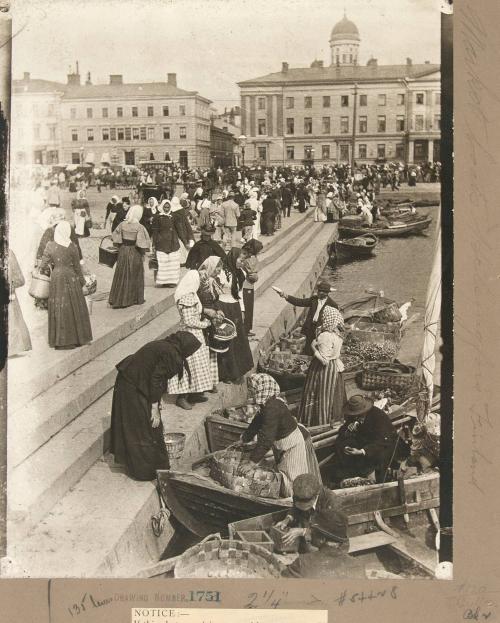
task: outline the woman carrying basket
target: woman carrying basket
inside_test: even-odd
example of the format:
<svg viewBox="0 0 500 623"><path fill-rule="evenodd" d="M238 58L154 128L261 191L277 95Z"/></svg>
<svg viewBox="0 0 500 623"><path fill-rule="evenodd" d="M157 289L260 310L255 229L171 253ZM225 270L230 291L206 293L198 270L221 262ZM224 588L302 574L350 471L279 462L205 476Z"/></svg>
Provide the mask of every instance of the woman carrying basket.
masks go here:
<svg viewBox="0 0 500 623"><path fill-rule="evenodd" d="M260 406L260 410L241 437L242 443L250 443L257 434L257 444L248 458L240 463L239 472L244 474L255 468L272 447L277 467L283 476L282 493L283 497L290 497L293 493L293 482L296 477L305 473L315 474L321 483L320 470L309 433L305 428L298 424L295 418L290 412L285 402L280 396L280 388L278 384L273 378L266 374L258 373L249 377L249 388L253 394L256 404Z"/></svg>

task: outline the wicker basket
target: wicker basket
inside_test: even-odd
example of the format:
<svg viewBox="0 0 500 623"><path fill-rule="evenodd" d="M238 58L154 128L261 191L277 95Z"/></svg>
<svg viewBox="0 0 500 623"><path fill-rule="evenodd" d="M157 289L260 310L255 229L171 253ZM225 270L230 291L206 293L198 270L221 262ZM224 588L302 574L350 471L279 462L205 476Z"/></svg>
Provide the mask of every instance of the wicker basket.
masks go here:
<svg viewBox="0 0 500 623"><path fill-rule="evenodd" d="M276 499L280 497L282 478L280 473L271 469L260 466L244 475L238 474L238 470L243 454L242 450L234 449L222 450L215 453L211 460L210 475L212 478L224 486L234 491L260 497Z"/></svg>
<svg viewBox="0 0 500 623"><path fill-rule="evenodd" d="M374 362L366 362L363 366L363 370L361 376L361 385L363 389L393 389L398 390L403 389L407 389L415 383L416 379L416 369L412 366L403 365L398 362L391 363L376 361Z"/></svg>
<svg viewBox="0 0 500 623"><path fill-rule="evenodd" d="M43 274L36 268L32 273L32 278L31 283L29 289L29 294L34 298L45 300L49 298L49 294L51 277L51 269L49 265L49 269L50 275L48 276Z"/></svg>
<svg viewBox="0 0 500 623"><path fill-rule="evenodd" d="M374 322L383 323L396 322L400 321L402 316L397 303L393 302L388 305L388 306L381 310L374 313L373 318Z"/></svg>
<svg viewBox="0 0 500 623"><path fill-rule="evenodd" d="M174 567L174 578L246 578L259 579L280 577L284 567L274 555L259 545L233 540L219 540L197 545L188 549L181 557Z"/></svg>
<svg viewBox="0 0 500 623"><path fill-rule="evenodd" d="M182 455L185 445L186 435L182 433L178 433L164 432L164 440L168 456L171 461L176 461L180 459Z"/></svg>
<svg viewBox="0 0 500 623"><path fill-rule="evenodd" d="M102 238L98 251L99 264L105 265L111 268L113 268L117 260L118 254L118 248L114 247L112 241L112 236L109 235Z"/></svg>

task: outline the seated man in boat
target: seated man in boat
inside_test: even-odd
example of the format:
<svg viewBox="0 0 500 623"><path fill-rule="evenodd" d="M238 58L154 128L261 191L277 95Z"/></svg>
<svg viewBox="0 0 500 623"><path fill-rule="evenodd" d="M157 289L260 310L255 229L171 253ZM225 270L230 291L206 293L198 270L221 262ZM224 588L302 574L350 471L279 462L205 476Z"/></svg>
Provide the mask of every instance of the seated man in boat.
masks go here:
<svg viewBox="0 0 500 623"><path fill-rule="evenodd" d="M392 462L402 460L408 456L409 450L405 441L399 437L393 427L390 419L386 413L373 405L371 400L361 395L354 395L349 400L344 409L345 423L340 427L335 446L335 456L329 471L332 482L336 485L340 484L347 479L356 478L361 478L382 483L385 479L385 474Z"/></svg>
<svg viewBox="0 0 500 623"><path fill-rule="evenodd" d="M299 553L306 553L318 550L318 546L327 541L343 544L348 543L347 531L348 523L348 516L340 510L340 505L336 494L322 485L315 475L306 473L295 477L293 484L293 506L284 519L276 524L277 528L287 531L283 538L283 544L288 546L299 536Z"/></svg>

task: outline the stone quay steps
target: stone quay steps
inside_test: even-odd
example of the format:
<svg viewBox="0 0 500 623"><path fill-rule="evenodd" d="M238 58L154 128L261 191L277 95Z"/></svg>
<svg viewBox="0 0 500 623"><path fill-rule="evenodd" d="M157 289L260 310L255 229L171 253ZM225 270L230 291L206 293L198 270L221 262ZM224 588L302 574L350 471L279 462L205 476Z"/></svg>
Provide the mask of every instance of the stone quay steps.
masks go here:
<svg viewBox="0 0 500 623"><path fill-rule="evenodd" d="M119 467L114 467L110 455L98 458L83 475L24 538L13 543L9 540L9 555L14 561L13 575L27 575L33 577L133 577L138 570L158 561L173 533L172 524L167 521L162 536L154 537L150 525L150 517L159 510L158 496L153 483L131 481ZM310 224L311 236L304 236L299 254L294 244L285 257L285 269L271 281L296 296L309 296L328 259L327 246L336 235L336 227ZM197 405L188 413L172 405L163 413L166 429L186 433L186 447L180 468L189 468L191 461L208 452L203 419L216 408L241 402L245 387L219 384L219 395L210 395L209 402ZM287 305L269 286L256 292L258 313L255 318L254 328L258 341L251 343L255 362L261 348L267 348L275 336L295 322L304 310ZM110 410L111 391L97 401L102 404L95 417L103 419L102 412ZM270 280L263 270L258 285Z"/></svg>
<svg viewBox="0 0 500 623"><path fill-rule="evenodd" d="M37 353L30 353L28 358L9 361L9 413L12 414L60 381L100 355L114 345L164 312L173 302L173 293L162 289L154 292L154 303L134 309L112 310L107 308L107 301L94 301L94 313L91 320L99 314L99 326L93 327L94 339L90 345L70 351L57 351L48 348ZM264 248L261 254L261 265L264 266L275 259L281 252L281 243L291 237L297 237L297 229L303 227L305 223L311 222L312 213L299 214L295 213L289 218L283 219L284 227L271 238L261 237Z"/></svg>
<svg viewBox="0 0 500 623"><path fill-rule="evenodd" d="M81 477L108 447L108 438L112 388L116 372L113 365L148 341L158 339L175 330L178 322L177 310L172 304L167 310L123 340L117 343L93 360L40 395L16 417L11 418L13 423L9 435L11 451L9 455L10 465L14 465L9 474L9 516L13 539L19 538L26 534ZM285 253L282 247L273 254L280 256L261 270L256 295L277 278L310 243L320 225L305 220L296 231L297 235L293 241L287 242Z"/></svg>

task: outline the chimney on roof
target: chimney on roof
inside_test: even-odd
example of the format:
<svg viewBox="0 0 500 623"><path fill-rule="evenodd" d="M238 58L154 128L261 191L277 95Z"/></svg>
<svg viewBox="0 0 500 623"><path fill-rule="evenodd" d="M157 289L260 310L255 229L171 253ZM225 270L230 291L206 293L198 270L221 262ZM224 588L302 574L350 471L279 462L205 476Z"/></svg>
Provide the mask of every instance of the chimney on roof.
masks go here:
<svg viewBox="0 0 500 623"><path fill-rule="evenodd" d="M322 60L314 60L311 64L311 68L323 68L324 66L324 61Z"/></svg>
<svg viewBox="0 0 500 623"><path fill-rule="evenodd" d="M425 64L430 64L430 61L429 60L425 60Z"/></svg>
<svg viewBox="0 0 500 623"><path fill-rule="evenodd" d="M123 83L123 75L121 74L113 74L108 77L110 78L109 83L111 85L122 85Z"/></svg>
<svg viewBox="0 0 500 623"><path fill-rule="evenodd" d="M168 73L167 76L167 84L172 86L177 87L177 77L176 73Z"/></svg>
<svg viewBox="0 0 500 623"><path fill-rule="evenodd" d="M287 73L289 69L289 65L288 62L282 62L282 67L281 72L283 73Z"/></svg>
<svg viewBox="0 0 500 623"><path fill-rule="evenodd" d="M76 63L76 72L71 72L67 74L67 84L69 85L76 86L80 86L80 78L78 60Z"/></svg>
<svg viewBox="0 0 500 623"><path fill-rule="evenodd" d="M412 66L412 59L408 57L407 57L406 61L406 65L408 66Z"/></svg>
<svg viewBox="0 0 500 623"><path fill-rule="evenodd" d="M24 72L23 75L23 80L27 82L31 81L30 80L30 72Z"/></svg>
<svg viewBox="0 0 500 623"><path fill-rule="evenodd" d="M87 78L85 83L88 87L88 85L92 85L91 79L91 75L90 70L87 74Z"/></svg>
<svg viewBox="0 0 500 623"><path fill-rule="evenodd" d="M367 66L372 67L377 67L378 65L378 59L372 57L368 60L367 65Z"/></svg>

